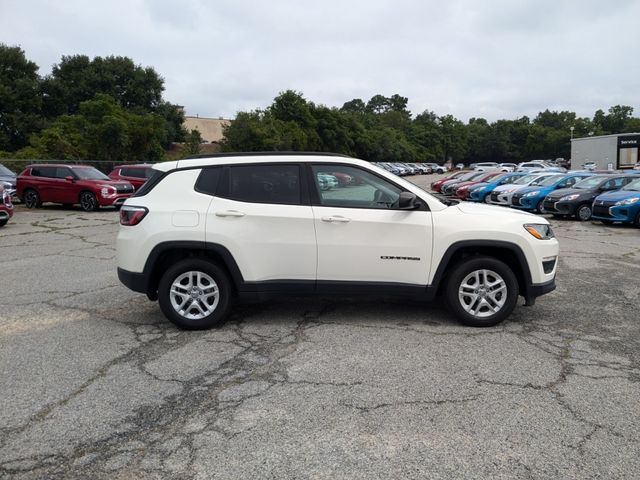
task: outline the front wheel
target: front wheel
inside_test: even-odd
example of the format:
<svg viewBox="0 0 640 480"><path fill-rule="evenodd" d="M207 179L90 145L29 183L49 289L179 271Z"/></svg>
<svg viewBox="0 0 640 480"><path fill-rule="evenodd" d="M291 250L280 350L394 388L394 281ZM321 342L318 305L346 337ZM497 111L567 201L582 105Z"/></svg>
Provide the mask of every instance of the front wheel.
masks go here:
<svg viewBox="0 0 640 480"><path fill-rule="evenodd" d="M519 291L517 278L511 269L504 263L494 258L479 256L466 259L454 267L447 280L445 293L447 303L452 311L463 324L475 327L488 327L496 325L505 319L515 308Z"/></svg>
<svg viewBox="0 0 640 480"><path fill-rule="evenodd" d="M5 226L8 222L8 219L2 219L4 220L0 220L0 227L1 227Z"/></svg>
<svg viewBox="0 0 640 480"><path fill-rule="evenodd" d="M544 199L537 204L535 208L535 212L539 214L543 214L545 213L545 209L543 204L544 200Z"/></svg>
<svg viewBox="0 0 640 480"><path fill-rule="evenodd" d="M639 211L634 220L633 225L638 228L640 228L640 211Z"/></svg>
<svg viewBox="0 0 640 480"><path fill-rule="evenodd" d="M576 218L581 221L587 221L591 218L592 214L592 209L590 205L588 204L583 204L578 207L576 211Z"/></svg>
<svg viewBox="0 0 640 480"><path fill-rule="evenodd" d="M175 264L166 271L160 280L158 287L158 299L161 310L168 319L178 327L189 330L194 330L210 328L223 322L229 309L231 293L231 284L225 272L215 264L203 259L186 259Z"/></svg>
<svg viewBox="0 0 640 480"><path fill-rule="evenodd" d="M80 196L80 204L82 209L87 212L96 211L99 207L97 200L95 196L92 192L84 191Z"/></svg>

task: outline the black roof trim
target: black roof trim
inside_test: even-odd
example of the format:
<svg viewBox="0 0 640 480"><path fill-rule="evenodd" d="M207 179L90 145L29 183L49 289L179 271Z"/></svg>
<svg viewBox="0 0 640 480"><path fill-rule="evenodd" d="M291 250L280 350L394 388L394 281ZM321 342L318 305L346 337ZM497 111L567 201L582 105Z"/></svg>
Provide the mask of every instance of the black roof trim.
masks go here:
<svg viewBox="0 0 640 480"><path fill-rule="evenodd" d="M222 153L200 154L193 155L186 157L180 160L194 159L215 158L235 157L254 156L328 156L348 158L354 158L347 155L335 153L323 152L306 152L284 151L280 152L276 151L267 151L265 152L234 152Z"/></svg>

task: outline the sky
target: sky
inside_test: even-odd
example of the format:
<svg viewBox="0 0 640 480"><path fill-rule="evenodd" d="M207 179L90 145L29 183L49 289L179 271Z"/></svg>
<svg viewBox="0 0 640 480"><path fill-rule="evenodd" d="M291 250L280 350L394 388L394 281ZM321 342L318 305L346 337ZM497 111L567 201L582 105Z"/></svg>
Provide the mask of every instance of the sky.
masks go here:
<svg viewBox="0 0 640 480"><path fill-rule="evenodd" d="M339 107L355 97L366 101L375 94L405 96L414 115L430 109L439 115L452 114L463 121L479 116L491 121L536 115L541 110L570 110L591 118L595 110L619 104L634 106L634 114L640 117L640 1L560 0L442 0L438 1L372 0L262 0L116 0L100 1L72 0L0 0L0 43L20 46L29 58L40 66L40 75L47 75L63 55L128 56L140 65L153 67L165 80L165 100L185 106L186 115L233 118L237 112L266 108L280 92L292 88L314 103Z"/></svg>

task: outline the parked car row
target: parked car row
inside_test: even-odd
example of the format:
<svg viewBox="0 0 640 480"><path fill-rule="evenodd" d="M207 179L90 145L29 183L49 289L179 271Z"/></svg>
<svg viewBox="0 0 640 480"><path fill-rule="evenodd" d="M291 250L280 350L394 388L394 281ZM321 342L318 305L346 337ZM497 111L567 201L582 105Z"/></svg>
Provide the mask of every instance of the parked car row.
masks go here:
<svg viewBox="0 0 640 480"><path fill-rule="evenodd" d="M503 173L499 171L484 172L480 171L458 172L448 177L435 181L430 185L433 191L462 200L500 205L540 214L551 214L557 217L573 217L582 221L596 219L608 224L616 222L631 223L640 227L640 176L637 171L597 173L586 171L575 171L564 173L553 171L517 172Z"/></svg>
<svg viewBox="0 0 640 480"><path fill-rule="evenodd" d="M448 171L447 167L443 165L439 165L435 163L414 163L382 162L373 162L373 164L396 175L401 176L421 174L444 173Z"/></svg>
<svg viewBox="0 0 640 480"><path fill-rule="evenodd" d="M108 176L91 166L62 164L33 164L28 166L18 175L0 163L0 227L5 226L15 213L12 199L16 198L28 208L36 208L47 202L68 205L79 204L84 211L93 211L105 206L112 206L118 208L145 183L152 171L151 164L127 165L116 166Z"/></svg>

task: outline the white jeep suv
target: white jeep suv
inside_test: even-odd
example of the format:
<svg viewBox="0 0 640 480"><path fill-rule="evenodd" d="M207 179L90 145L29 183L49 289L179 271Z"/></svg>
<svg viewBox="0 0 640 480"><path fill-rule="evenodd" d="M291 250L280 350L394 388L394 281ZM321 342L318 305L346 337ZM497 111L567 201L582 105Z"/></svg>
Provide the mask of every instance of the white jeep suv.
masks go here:
<svg viewBox="0 0 640 480"><path fill-rule="evenodd" d="M491 206L464 203L448 207L421 188L365 161L333 154L218 154L156 164L151 179L132 197L126 201L120 212L121 227L117 239L118 276L124 285L157 301L168 320L185 329L207 328L222 322L234 299L283 295L399 295L431 301L439 293L462 323L473 326L494 326L513 311L520 294L530 306L537 297L554 289L559 246L546 220L530 214ZM327 175L339 178L352 177L352 181L326 190L321 179Z"/></svg>

